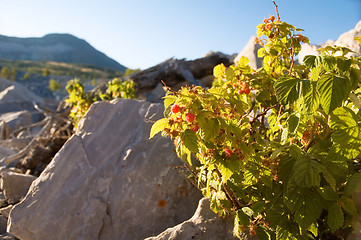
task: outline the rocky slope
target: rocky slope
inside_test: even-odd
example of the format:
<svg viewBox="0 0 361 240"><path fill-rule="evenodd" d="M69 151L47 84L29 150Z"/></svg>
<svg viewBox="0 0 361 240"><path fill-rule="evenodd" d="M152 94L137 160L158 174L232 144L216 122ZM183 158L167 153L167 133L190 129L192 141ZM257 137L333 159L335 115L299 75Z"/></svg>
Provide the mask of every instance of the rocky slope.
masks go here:
<svg viewBox="0 0 361 240"><path fill-rule="evenodd" d="M44 61L50 61L72 63L87 64L104 68L114 69L121 71L125 71L125 67L94 48L86 41L69 34L49 34L39 38L25 38L11 37L0 35L0 59L19 60Z"/></svg>

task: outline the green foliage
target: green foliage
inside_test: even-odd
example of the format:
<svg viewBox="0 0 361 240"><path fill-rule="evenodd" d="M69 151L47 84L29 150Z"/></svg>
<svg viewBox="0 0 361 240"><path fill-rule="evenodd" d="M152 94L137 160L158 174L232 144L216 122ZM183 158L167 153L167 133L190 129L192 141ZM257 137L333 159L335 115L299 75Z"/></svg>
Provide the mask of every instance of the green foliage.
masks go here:
<svg viewBox="0 0 361 240"><path fill-rule="evenodd" d="M165 116L153 125L150 137L160 133L173 139L178 156L190 165L203 194L211 200L211 209L221 216L231 214L235 215L234 234L240 238L242 231L248 230L251 235L256 235L261 239L322 239L326 236L346 236L352 229L352 225L360 216L352 197L354 193L361 190L361 88L361 59L345 56L351 51L345 47L329 46L319 50L320 56L305 56L303 65L295 65L294 60L301 48L301 43L308 43L308 39L300 34L302 30L271 16L257 27L258 42L263 46L258 52L259 57L264 57L263 67L256 70L248 66L248 59L243 57L234 65L227 68L221 63L214 68L215 81L212 88L206 89L199 87L185 87L176 92L169 91L164 100Z"/></svg>
<svg viewBox="0 0 361 240"><path fill-rule="evenodd" d="M69 117L71 118L74 125L76 128L80 119L84 116L90 105L96 101L102 100L106 100L108 101L117 98L135 98L135 83L131 81L123 81L117 78L115 78L107 83L107 87L104 93L98 89L95 91L89 92L85 92L83 83L78 79L74 79L69 81L66 86L69 96L66 100L67 104L68 102L72 108Z"/></svg>
<svg viewBox="0 0 361 240"><path fill-rule="evenodd" d="M53 79L50 79L49 82L49 84L48 88L52 91L54 92L55 91L61 90L60 89L62 86L60 82Z"/></svg>
<svg viewBox="0 0 361 240"><path fill-rule="evenodd" d="M10 72L9 68L5 66L6 67L2 67L1 70L0 76L1 78L10 79Z"/></svg>
<svg viewBox="0 0 361 240"><path fill-rule="evenodd" d="M141 70L139 69L131 69L127 68L124 74L124 77L129 76L132 74L137 72Z"/></svg>

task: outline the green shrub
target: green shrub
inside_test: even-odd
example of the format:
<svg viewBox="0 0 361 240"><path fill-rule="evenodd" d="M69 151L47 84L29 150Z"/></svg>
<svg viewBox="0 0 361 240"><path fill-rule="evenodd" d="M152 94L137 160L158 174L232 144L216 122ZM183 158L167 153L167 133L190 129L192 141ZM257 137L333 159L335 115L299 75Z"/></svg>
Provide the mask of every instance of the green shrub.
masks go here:
<svg viewBox="0 0 361 240"><path fill-rule="evenodd" d="M258 56L264 58L262 68L254 70L248 64L248 58L242 57L238 63L227 68L222 63L214 68L215 83L213 88L187 87L177 92L169 90L164 100L165 117L155 122L151 129L150 138L159 132L173 139L177 154L188 166L202 193L211 200L211 209L221 216L234 215L234 234L240 238L241 231L247 231L261 239L341 239L359 224L360 214L355 205L354 194L361 190L361 90L360 57L345 57L350 50L343 47L329 46L319 50L320 56L305 56L303 65L296 65L294 61L301 48L301 43L309 43L308 39L300 34L302 30L271 16L257 27L257 42L263 46L258 52Z"/></svg>

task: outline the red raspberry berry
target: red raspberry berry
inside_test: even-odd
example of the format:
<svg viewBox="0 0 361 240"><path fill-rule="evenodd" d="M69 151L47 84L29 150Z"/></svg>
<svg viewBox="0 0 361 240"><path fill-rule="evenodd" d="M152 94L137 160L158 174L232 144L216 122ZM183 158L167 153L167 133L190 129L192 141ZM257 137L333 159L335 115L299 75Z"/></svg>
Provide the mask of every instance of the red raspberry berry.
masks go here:
<svg viewBox="0 0 361 240"><path fill-rule="evenodd" d="M252 236L256 236L257 234L255 230L251 230L250 233Z"/></svg>
<svg viewBox="0 0 361 240"><path fill-rule="evenodd" d="M189 114L186 114L186 121L189 122L193 122L195 119L195 115L191 113L187 113Z"/></svg>
<svg viewBox="0 0 361 240"><path fill-rule="evenodd" d="M199 130L199 126L198 125L194 125L189 129L195 132L197 132Z"/></svg>
<svg viewBox="0 0 361 240"><path fill-rule="evenodd" d="M227 157L231 156L232 152L230 149L224 149L224 151Z"/></svg>
<svg viewBox="0 0 361 240"><path fill-rule="evenodd" d="M267 30L271 30L272 29L272 25L270 24L266 24L266 28Z"/></svg>
<svg viewBox="0 0 361 240"><path fill-rule="evenodd" d="M243 94L245 92L243 90L239 90L237 91L239 95Z"/></svg>
<svg viewBox="0 0 361 240"><path fill-rule="evenodd" d="M180 109L179 105L175 104L171 107L171 109L172 113L176 114L177 113L181 110Z"/></svg>
<svg viewBox="0 0 361 240"><path fill-rule="evenodd" d="M273 22L275 20L275 16L273 15L269 17L269 20Z"/></svg>
<svg viewBox="0 0 361 240"><path fill-rule="evenodd" d="M248 86L244 88L243 92L247 95L250 93L250 90Z"/></svg>

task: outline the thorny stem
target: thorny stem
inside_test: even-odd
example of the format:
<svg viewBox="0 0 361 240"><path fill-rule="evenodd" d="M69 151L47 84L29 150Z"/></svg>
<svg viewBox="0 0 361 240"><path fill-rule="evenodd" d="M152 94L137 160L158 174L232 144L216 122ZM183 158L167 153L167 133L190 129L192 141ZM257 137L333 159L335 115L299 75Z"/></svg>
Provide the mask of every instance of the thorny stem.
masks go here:
<svg viewBox="0 0 361 240"><path fill-rule="evenodd" d="M276 8L277 20L280 21L280 15L279 17L278 7L275 1L273 0L273 2Z"/></svg>
<svg viewBox="0 0 361 240"><path fill-rule="evenodd" d="M291 75L293 67L294 67L294 47L293 40L292 36L290 37L291 43L291 65L289 71L289 75Z"/></svg>
<svg viewBox="0 0 361 240"><path fill-rule="evenodd" d="M162 83L166 89L166 91L168 91L174 94L174 95L178 95L178 93L172 90L171 89L171 88L167 86L163 80L161 80Z"/></svg>

